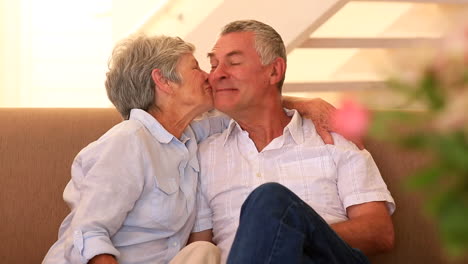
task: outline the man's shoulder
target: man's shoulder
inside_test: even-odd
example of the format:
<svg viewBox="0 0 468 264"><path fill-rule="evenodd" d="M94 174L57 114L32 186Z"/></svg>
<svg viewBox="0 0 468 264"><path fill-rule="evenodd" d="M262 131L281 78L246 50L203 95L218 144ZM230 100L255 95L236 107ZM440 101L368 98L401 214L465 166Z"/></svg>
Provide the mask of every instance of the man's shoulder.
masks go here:
<svg viewBox="0 0 468 264"><path fill-rule="evenodd" d="M302 117L302 127L304 135L305 142L309 143L312 141L314 142L319 141L323 144L325 144L317 132L314 124L311 120L304 117ZM353 149L358 150L357 146L352 142L348 140L341 135L335 132L330 133L334 141L334 145L330 145L339 148L349 149Z"/></svg>
<svg viewBox="0 0 468 264"><path fill-rule="evenodd" d="M304 140L303 144L307 145L320 146L325 145L325 144L317 132L314 124L311 120L304 117L301 117L301 122L299 127L297 128L302 130Z"/></svg>

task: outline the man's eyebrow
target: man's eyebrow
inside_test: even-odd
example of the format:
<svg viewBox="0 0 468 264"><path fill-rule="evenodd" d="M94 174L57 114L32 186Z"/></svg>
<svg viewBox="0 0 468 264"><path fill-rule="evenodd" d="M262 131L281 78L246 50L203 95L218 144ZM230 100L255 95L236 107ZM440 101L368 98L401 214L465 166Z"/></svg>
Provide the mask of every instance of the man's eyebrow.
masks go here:
<svg viewBox="0 0 468 264"><path fill-rule="evenodd" d="M231 57L237 55L243 55L243 52L239 50L235 50L230 52L225 56L227 57ZM208 54L207 52L207 57L211 59L211 58L215 57L215 56L214 52L209 52Z"/></svg>
<svg viewBox="0 0 468 264"><path fill-rule="evenodd" d="M231 57L237 55L243 55L243 52L238 50L235 50L230 52L225 56L227 57Z"/></svg>

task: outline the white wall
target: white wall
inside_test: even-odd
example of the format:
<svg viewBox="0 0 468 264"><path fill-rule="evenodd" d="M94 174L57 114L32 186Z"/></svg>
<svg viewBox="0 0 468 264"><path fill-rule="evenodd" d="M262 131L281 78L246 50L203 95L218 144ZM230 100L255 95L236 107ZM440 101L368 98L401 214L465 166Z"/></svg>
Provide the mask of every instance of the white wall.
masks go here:
<svg viewBox="0 0 468 264"><path fill-rule="evenodd" d="M104 85L107 64L113 45L119 40L141 26L165 0L136 0L132 1L120 0L83 0L79 1L69 0L0 0L0 107L107 107L112 105L107 98Z"/></svg>
<svg viewBox="0 0 468 264"><path fill-rule="evenodd" d="M20 9L20 4L18 1L10 0L0 0L0 106L16 106L19 101L19 90L18 90L20 78L20 69L19 60L20 50L18 44L20 41L20 19L19 15Z"/></svg>

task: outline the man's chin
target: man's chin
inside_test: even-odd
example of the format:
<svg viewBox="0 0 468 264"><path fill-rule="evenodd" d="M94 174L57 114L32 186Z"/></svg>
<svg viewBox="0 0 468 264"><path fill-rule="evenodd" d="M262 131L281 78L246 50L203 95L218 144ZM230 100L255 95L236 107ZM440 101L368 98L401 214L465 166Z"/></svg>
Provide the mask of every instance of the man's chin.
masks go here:
<svg viewBox="0 0 468 264"><path fill-rule="evenodd" d="M214 103L214 108L219 111L227 114L231 112L235 109L235 105L231 102L222 102L225 100L215 100Z"/></svg>

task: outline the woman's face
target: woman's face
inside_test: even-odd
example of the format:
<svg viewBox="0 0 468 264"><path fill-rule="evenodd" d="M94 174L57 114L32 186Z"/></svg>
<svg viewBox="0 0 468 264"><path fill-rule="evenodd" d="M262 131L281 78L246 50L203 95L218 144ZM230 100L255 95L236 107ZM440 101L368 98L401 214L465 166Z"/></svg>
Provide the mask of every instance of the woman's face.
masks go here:
<svg viewBox="0 0 468 264"><path fill-rule="evenodd" d="M198 62L192 54L186 54L181 57L177 66L177 70L181 77L181 83L177 84L174 90L178 100L183 105L190 106L194 106L202 113L212 109L213 107L213 102L212 89L208 81L208 74L199 68Z"/></svg>

